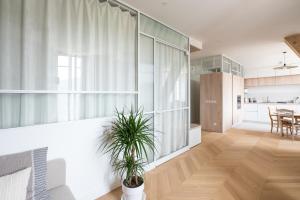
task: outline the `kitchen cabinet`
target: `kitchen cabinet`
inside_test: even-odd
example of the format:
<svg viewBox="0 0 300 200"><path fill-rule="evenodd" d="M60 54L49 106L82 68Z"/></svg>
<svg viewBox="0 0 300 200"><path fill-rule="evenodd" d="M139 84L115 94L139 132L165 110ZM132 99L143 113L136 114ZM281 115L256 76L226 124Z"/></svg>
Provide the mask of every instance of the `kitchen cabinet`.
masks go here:
<svg viewBox="0 0 300 200"><path fill-rule="evenodd" d="M258 104L257 106L258 110L257 117L257 121L265 123L271 122L270 121L268 107L270 105L266 104Z"/></svg>
<svg viewBox="0 0 300 200"><path fill-rule="evenodd" d="M292 75L294 76L290 76L290 79L293 84L300 84L300 75Z"/></svg>
<svg viewBox="0 0 300 200"><path fill-rule="evenodd" d="M254 103L252 105L252 103L250 104L244 104L244 115L243 120L246 121L258 121L258 104Z"/></svg>
<svg viewBox="0 0 300 200"><path fill-rule="evenodd" d="M280 76L268 77L250 78L246 78L244 81L245 85L245 88L261 86L266 86L285 85L293 85L300 84L300 75L288 75L284 76Z"/></svg>
<svg viewBox="0 0 300 200"><path fill-rule="evenodd" d="M244 83L245 87L257 87L258 85L258 78L248 78L244 80Z"/></svg>
<svg viewBox="0 0 300 200"><path fill-rule="evenodd" d="M233 111L233 101L236 101L236 97L234 96L233 95L233 87L234 89L233 82L233 75L225 73L224 73L222 77L223 78L222 83L222 124L223 128L222 132L223 132L231 128L232 127Z"/></svg>
<svg viewBox="0 0 300 200"><path fill-rule="evenodd" d="M251 121L255 122L258 121L258 112L256 111L250 112L244 111L244 115L243 120L246 121ZM246 105L245 107L247 107Z"/></svg>
<svg viewBox="0 0 300 200"><path fill-rule="evenodd" d="M258 81L257 82L259 86L271 86L276 84L276 79L275 79L272 77L265 77L261 78L258 78Z"/></svg>
<svg viewBox="0 0 300 200"><path fill-rule="evenodd" d="M288 104L270 103L251 103L247 104L244 104L244 115L243 120L246 121L250 121L264 123L270 123L268 108L269 107L270 107L274 110L279 109L287 109L294 110L296 113L300 113L300 104Z"/></svg>
<svg viewBox="0 0 300 200"><path fill-rule="evenodd" d="M251 103L249 104L244 104L244 111L247 112L258 112L258 104L254 103L253 104Z"/></svg>
<svg viewBox="0 0 300 200"><path fill-rule="evenodd" d="M239 76L233 75L232 76L232 125L234 126L241 122L243 118L243 111L244 105L243 107L244 101L244 78Z"/></svg>
<svg viewBox="0 0 300 200"><path fill-rule="evenodd" d="M284 76L276 77L276 85L294 84L300 84L300 75L290 75L288 76Z"/></svg>

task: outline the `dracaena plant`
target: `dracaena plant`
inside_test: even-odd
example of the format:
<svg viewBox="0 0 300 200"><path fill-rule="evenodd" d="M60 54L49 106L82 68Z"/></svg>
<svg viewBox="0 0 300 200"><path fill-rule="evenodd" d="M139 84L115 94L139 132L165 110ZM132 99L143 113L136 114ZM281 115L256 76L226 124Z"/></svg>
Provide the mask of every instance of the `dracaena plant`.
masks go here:
<svg viewBox="0 0 300 200"><path fill-rule="evenodd" d="M113 168L116 173L120 175L122 179L124 179L123 183L128 187L137 187L143 183L144 166L148 161L148 153L155 150L152 126L150 122L151 118L145 117L142 110L140 108L136 113L131 109L129 113L125 113L123 109L120 113L117 109L116 112L116 118L112 121L112 125L104 131L103 137L101 137L100 149L106 153L110 153L110 160Z"/></svg>

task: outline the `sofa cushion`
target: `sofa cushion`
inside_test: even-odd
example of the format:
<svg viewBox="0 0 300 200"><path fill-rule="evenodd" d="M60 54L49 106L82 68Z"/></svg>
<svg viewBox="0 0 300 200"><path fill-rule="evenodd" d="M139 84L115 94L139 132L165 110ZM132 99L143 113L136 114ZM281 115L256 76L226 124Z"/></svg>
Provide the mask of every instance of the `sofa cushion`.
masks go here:
<svg viewBox="0 0 300 200"><path fill-rule="evenodd" d="M26 169L18 171L12 174L0 177L0 199L5 200L15 200L26 199L27 189L29 178L31 172L31 168L26 168Z"/></svg>
<svg viewBox="0 0 300 200"><path fill-rule="evenodd" d="M0 158L0 176L4 176L15 172L27 168L31 167L31 172L29 181L27 189L26 200L48 200L49 198L46 187L47 183L46 179L47 173L47 148L42 148L20 153L13 154L2 156Z"/></svg>
<svg viewBox="0 0 300 200"><path fill-rule="evenodd" d="M75 200L75 199L69 187L65 185L64 185L62 186L61 186L54 188L50 190L48 190L50 197L51 200Z"/></svg>

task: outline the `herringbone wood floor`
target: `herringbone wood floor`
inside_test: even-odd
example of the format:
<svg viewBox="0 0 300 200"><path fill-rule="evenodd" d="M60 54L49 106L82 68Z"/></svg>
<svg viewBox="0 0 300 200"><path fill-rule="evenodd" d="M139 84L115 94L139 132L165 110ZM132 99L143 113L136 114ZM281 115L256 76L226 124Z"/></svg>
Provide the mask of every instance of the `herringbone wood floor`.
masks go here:
<svg viewBox="0 0 300 200"><path fill-rule="evenodd" d="M145 179L145 191L147 195L147 200L259 200L291 200L300 199L300 136L293 141L289 138L283 138L275 134L232 129L224 134L216 133L204 133L202 137L203 143L178 157L162 165L147 173ZM98 199L99 200L119 200L121 194L120 187L114 191Z"/></svg>

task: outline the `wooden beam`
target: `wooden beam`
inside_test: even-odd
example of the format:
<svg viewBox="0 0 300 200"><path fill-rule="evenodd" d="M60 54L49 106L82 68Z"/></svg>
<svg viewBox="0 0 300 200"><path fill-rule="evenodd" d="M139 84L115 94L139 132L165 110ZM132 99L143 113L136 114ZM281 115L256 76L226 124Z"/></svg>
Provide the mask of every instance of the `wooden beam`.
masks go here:
<svg viewBox="0 0 300 200"><path fill-rule="evenodd" d="M300 34L293 34L295 35L291 35L284 38L285 39L285 43L300 57Z"/></svg>
<svg viewBox="0 0 300 200"><path fill-rule="evenodd" d="M194 46L190 45L190 50L191 54L193 52L201 51L202 50Z"/></svg>
<svg viewBox="0 0 300 200"><path fill-rule="evenodd" d="M201 51L203 47L202 45L202 41L199 41L191 37L190 38L190 52L193 53L191 52Z"/></svg>

